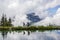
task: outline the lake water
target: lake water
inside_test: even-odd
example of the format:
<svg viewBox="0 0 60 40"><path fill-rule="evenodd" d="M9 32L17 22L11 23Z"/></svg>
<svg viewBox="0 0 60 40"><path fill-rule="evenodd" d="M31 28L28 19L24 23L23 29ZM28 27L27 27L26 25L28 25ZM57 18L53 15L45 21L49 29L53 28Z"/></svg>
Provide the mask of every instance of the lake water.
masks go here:
<svg viewBox="0 0 60 40"><path fill-rule="evenodd" d="M0 40L60 40L60 30L47 31L40 31L36 30L38 31L0 31Z"/></svg>

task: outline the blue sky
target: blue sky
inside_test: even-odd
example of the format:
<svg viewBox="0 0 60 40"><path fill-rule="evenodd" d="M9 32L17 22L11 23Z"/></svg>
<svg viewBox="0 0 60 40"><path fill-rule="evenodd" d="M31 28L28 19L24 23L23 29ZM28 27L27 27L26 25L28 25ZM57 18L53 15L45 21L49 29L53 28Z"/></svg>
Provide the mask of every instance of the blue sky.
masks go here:
<svg viewBox="0 0 60 40"><path fill-rule="evenodd" d="M48 11L50 16L54 16L52 15L56 14L57 11L60 7L60 5L58 5L52 8L48 8L47 11Z"/></svg>

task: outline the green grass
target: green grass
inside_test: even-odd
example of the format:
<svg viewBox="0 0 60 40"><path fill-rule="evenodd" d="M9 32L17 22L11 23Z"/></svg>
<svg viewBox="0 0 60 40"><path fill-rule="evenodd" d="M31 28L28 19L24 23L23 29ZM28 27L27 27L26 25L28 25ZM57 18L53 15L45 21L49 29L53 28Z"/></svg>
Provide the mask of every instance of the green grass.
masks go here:
<svg viewBox="0 0 60 40"><path fill-rule="evenodd" d="M0 30L34 30L32 31L37 30L60 30L60 27L58 26L36 26L38 27L34 26L24 27L20 26L16 27L5 26L5 27L0 26Z"/></svg>

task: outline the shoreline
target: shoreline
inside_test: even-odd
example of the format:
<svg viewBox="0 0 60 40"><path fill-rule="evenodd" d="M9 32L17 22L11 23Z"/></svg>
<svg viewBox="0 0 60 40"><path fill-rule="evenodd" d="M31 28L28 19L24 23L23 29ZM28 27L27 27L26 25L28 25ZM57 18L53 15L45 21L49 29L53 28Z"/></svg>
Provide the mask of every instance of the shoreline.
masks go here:
<svg viewBox="0 0 60 40"><path fill-rule="evenodd" d="M60 27L56 27L48 26L50 27L46 26L48 27L41 26L37 27L33 26L29 27L13 27L7 26L5 27L0 27L0 30L60 30Z"/></svg>

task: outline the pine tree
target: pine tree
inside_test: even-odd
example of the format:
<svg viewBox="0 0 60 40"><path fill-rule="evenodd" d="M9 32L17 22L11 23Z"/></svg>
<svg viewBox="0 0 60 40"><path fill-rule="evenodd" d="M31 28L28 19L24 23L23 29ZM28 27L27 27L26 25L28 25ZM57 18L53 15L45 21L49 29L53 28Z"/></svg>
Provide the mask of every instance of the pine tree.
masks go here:
<svg viewBox="0 0 60 40"><path fill-rule="evenodd" d="M11 18L8 19L8 21L6 15L3 14L2 16L0 25L4 27L7 26L12 26L12 22Z"/></svg>
<svg viewBox="0 0 60 40"><path fill-rule="evenodd" d="M6 15L3 17L5 17L4 20L5 18L4 23L5 25L3 26L8 26L7 23L8 25L8 21Z"/></svg>
<svg viewBox="0 0 60 40"><path fill-rule="evenodd" d="M6 15L3 14L1 20L1 26L4 26L2 27L7 26L7 19Z"/></svg>
<svg viewBox="0 0 60 40"><path fill-rule="evenodd" d="M11 18L9 18L8 25L8 26L12 26L12 22Z"/></svg>
<svg viewBox="0 0 60 40"><path fill-rule="evenodd" d="M4 20L4 13L1 19L1 26L2 26L6 25L4 23L5 18Z"/></svg>

